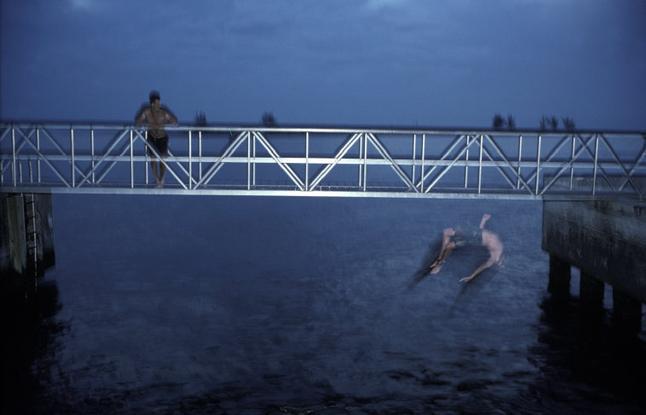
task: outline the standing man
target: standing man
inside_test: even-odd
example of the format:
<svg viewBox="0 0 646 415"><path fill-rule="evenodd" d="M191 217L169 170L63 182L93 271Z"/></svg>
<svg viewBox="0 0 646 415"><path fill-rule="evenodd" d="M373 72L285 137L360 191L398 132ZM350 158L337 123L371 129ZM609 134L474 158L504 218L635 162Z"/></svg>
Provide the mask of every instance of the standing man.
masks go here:
<svg viewBox="0 0 646 415"><path fill-rule="evenodd" d="M147 153L151 158L151 169L158 188L163 186L165 170L165 166L163 161L157 159L152 149L162 158L166 157L168 153L168 146L169 138L164 128L164 124L177 124L177 117L165 106L161 106L160 95L158 91L154 90L149 93L149 105L143 105L137 114L135 118L136 125L147 124L148 129L147 134Z"/></svg>

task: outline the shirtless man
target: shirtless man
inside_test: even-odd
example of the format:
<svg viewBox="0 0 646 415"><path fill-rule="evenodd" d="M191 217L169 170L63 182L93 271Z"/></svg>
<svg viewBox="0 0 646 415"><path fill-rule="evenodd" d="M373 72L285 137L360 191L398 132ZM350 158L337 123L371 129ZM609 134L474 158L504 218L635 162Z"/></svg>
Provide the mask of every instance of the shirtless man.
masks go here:
<svg viewBox="0 0 646 415"><path fill-rule="evenodd" d="M486 222L491 218L491 214L485 213L482 218L479 226L480 232L480 241L481 245L487 248L489 252L489 258L469 275L461 279L460 282L470 282L484 270L493 266L501 263L503 251L503 245L497 234L485 229ZM443 237L441 249L437 257L429 267L430 274L436 274L441 270L442 266L451 252L458 246L462 245L464 242L456 239L456 231L452 228L448 228L443 231Z"/></svg>
<svg viewBox="0 0 646 415"><path fill-rule="evenodd" d="M165 170L165 164L160 160L158 160L151 149L152 146L159 156L163 158L167 156L168 152L168 144L169 138L164 128L164 124L177 124L177 119L173 113L166 107L161 105L159 92L154 90L149 93L149 106L143 105L137 114L135 118L136 125L147 124L148 128L147 141L148 139L147 153L151 160L151 169L158 188L163 186Z"/></svg>

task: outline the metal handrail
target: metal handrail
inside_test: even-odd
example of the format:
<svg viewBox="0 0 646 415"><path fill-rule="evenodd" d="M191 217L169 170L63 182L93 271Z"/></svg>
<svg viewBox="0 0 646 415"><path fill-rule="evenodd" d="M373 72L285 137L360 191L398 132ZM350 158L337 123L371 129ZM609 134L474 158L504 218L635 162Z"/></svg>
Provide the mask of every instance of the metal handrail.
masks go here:
<svg viewBox="0 0 646 415"><path fill-rule="evenodd" d="M452 129L327 127L203 126L165 126L173 142L168 157L162 158L148 142L145 127L119 124L0 123L0 192L117 193L208 194L254 195L409 197L468 197L522 199L561 198L627 198L643 200L646 189L646 133L633 131L500 131L485 129ZM147 161L160 160L168 172L168 181L163 189L152 188L149 179ZM222 174L223 167L243 164L246 168L233 173ZM327 144L333 137L336 149L320 148L313 152L314 144ZM206 147L224 138L228 141L215 150ZM388 168L390 182L384 187L384 167ZM283 177L284 182L280 187L267 184ZM469 158L469 149L477 149L478 157ZM270 173L261 171L274 164L278 169ZM348 167L358 170L348 174Z"/></svg>

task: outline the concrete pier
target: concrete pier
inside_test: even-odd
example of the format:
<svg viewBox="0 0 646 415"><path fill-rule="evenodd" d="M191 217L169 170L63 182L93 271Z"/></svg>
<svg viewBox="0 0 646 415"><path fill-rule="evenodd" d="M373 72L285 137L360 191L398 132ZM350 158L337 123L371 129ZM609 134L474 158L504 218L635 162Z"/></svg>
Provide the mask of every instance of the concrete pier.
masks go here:
<svg viewBox="0 0 646 415"><path fill-rule="evenodd" d="M15 290L20 291L31 290L36 285L38 278L42 277L46 269L54 265L55 261L53 238L53 224L51 194L16 194L0 193L0 275L2 287L7 290L11 291Z"/></svg>
<svg viewBox="0 0 646 415"><path fill-rule="evenodd" d="M602 308L604 284L610 284L613 289L613 321L620 327L633 332L640 331L641 315L641 305L646 302L646 203L634 201L543 201L543 233L542 248L550 254L550 275L549 290L553 295L564 296L569 287L570 266L575 266L581 270L581 300L586 308Z"/></svg>
<svg viewBox="0 0 646 415"><path fill-rule="evenodd" d="M21 274L25 272L27 267L27 250L24 209L24 201L22 195L18 194L0 194L0 216L2 219L0 223L0 270L4 276L9 273Z"/></svg>

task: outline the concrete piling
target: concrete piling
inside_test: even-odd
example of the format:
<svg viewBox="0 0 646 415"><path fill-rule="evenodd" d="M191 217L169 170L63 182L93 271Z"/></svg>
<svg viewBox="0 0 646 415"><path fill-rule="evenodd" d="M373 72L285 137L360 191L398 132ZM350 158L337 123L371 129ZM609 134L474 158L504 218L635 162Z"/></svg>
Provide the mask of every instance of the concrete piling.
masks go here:
<svg viewBox="0 0 646 415"><path fill-rule="evenodd" d="M614 326L621 331L630 334L636 334L640 332L641 328L641 302L629 295L625 293L620 289L615 287L613 290L613 304L612 321Z"/></svg>
<svg viewBox="0 0 646 415"><path fill-rule="evenodd" d="M580 272L580 300L582 304L586 309L586 311L595 312L599 312L603 309L604 289L604 282L584 272Z"/></svg>
<svg viewBox="0 0 646 415"><path fill-rule="evenodd" d="M571 275L571 268L569 263L561 259L555 255L550 255L549 264L549 275L548 292L556 298L561 299L569 298Z"/></svg>
<svg viewBox="0 0 646 415"><path fill-rule="evenodd" d="M25 225L24 204L22 195L10 194L4 194L0 204L0 214L2 218L1 228L2 228L0 247L0 269L5 274L11 272L21 274L25 272L27 267L27 250Z"/></svg>

